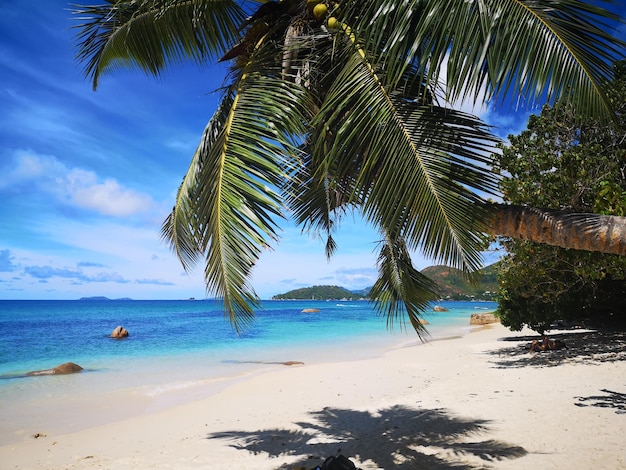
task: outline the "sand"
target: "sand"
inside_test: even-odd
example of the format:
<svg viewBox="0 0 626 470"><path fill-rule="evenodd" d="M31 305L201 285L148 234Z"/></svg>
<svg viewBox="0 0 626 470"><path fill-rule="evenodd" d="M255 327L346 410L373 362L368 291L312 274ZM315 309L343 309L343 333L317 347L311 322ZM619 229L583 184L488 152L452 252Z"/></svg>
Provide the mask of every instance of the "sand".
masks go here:
<svg viewBox="0 0 626 470"><path fill-rule="evenodd" d="M18 442L0 447L0 469L272 469L313 468L329 455L346 454L362 469L435 469L452 468L475 469L614 469L626 468L626 343L623 336L602 335L592 332L550 332L565 340L568 349L531 354L527 351L533 332L512 333L498 324L476 330L466 336L394 349L377 358L346 362L338 355L336 362L298 365L268 364L264 371L241 378L202 396L175 397L169 406L149 408L120 420L64 434L51 429L36 429Z"/></svg>

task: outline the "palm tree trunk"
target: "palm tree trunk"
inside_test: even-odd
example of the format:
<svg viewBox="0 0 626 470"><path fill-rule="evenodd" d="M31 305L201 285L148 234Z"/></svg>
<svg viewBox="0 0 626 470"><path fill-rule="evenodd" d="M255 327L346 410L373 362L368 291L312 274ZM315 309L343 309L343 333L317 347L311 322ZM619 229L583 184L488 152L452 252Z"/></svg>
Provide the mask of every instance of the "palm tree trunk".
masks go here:
<svg viewBox="0 0 626 470"><path fill-rule="evenodd" d="M626 256L626 217L609 216L587 213L571 213L563 211L502 204L491 204L489 208L491 216L487 223L487 232L491 235L508 237L527 240L539 243L574 249Z"/></svg>

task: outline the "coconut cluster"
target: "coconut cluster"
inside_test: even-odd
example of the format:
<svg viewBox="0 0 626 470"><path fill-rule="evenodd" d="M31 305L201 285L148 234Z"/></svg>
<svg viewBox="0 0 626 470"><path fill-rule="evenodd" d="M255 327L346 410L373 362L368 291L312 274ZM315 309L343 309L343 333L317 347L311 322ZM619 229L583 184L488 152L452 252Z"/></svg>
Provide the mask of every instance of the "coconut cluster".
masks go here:
<svg viewBox="0 0 626 470"><path fill-rule="evenodd" d="M342 23L334 16L329 16L329 6L322 0L307 0L307 7L317 21L322 21L326 20L326 25L330 31L336 31L341 29L345 31L348 27ZM337 4L333 2L332 7L333 12L336 8ZM351 30L346 32L350 34Z"/></svg>
<svg viewBox="0 0 626 470"><path fill-rule="evenodd" d="M313 15L316 20L321 21L325 20L328 14L328 6L321 0L307 0L307 8Z"/></svg>

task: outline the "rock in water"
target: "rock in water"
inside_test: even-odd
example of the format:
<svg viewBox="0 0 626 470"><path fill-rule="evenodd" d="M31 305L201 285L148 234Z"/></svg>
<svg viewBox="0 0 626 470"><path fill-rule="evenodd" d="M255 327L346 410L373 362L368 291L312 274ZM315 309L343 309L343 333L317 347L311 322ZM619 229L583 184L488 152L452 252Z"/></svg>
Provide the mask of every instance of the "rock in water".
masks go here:
<svg viewBox="0 0 626 470"><path fill-rule="evenodd" d="M71 362L67 362L51 369L28 372L27 375L31 376L48 375L62 375L66 374L77 373L84 369L80 366Z"/></svg>
<svg viewBox="0 0 626 470"><path fill-rule="evenodd" d="M483 325L500 322L500 319L492 313L485 313L481 314L472 314L470 318L470 325Z"/></svg>
<svg viewBox="0 0 626 470"><path fill-rule="evenodd" d="M121 326L117 326L112 332L110 336L112 338L116 338L116 339L128 337L129 333L126 329Z"/></svg>

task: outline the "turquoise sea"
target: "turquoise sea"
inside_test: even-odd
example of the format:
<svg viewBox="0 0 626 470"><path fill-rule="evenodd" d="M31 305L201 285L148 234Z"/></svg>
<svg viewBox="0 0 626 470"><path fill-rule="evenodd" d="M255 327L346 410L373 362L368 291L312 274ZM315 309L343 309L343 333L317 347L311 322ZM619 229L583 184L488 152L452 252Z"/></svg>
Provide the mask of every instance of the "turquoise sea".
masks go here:
<svg viewBox="0 0 626 470"><path fill-rule="evenodd" d="M154 301L114 300L27 301L0 301L0 444L10 442L30 434L54 427L59 431L69 431L122 418L130 413L138 413L154 410L219 391L230 382L275 367L286 361L317 362L360 359L377 356L390 349L420 342L413 330L387 329L385 319L378 316L370 303L363 301L263 301L255 322L238 335L225 318L218 302L206 300ZM431 339L464 334L470 331L469 316L474 313L496 310L495 302L440 302L449 312L425 312ZM47 369L68 361L75 362L84 368L83 373L64 376L24 377L28 371ZM130 332L128 339L114 340L108 337L118 324ZM303 309L318 309L312 313L303 313ZM61 425L58 414L65 413Z"/></svg>

